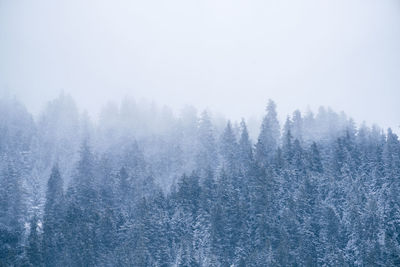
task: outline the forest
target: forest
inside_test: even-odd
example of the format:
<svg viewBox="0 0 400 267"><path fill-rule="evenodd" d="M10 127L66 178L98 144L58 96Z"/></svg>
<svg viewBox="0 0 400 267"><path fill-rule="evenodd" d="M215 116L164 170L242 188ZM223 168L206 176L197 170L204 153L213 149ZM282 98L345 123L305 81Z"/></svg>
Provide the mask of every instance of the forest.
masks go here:
<svg viewBox="0 0 400 267"><path fill-rule="evenodd" d="M284 121L279 121L276 104L269 100L262 120L255 131L244 119L237 122L220 118L207 111L199 112L187 105L178 116L168 108L127 98L119 103L106 105L95 120L86 112L80 110L72 97L62 94L46 105L40 114L34 116L21 102L11 97L0 99L0 266L237 266L400 266L400 141L392 130L355 122L345 114L322 107L316 113L295 111Z"/></svg>

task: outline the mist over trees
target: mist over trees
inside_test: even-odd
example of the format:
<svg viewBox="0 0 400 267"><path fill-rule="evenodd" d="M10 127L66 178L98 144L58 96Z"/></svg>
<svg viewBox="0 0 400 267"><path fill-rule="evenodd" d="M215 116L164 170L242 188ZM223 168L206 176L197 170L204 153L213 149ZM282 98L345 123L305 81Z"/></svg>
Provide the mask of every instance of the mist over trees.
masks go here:
<svg viewBox="0 0 400 267"><path fill-rule="evenodd" d="M124 99L120 105L108 104L100 113L98 120L92 122L87 113L81 113L70 95L62 95L47 105L41 114L35 119L17 99L0 99L0 266L400 266L400 143L397 135L390 130L384 131L377 127L359 126L344 114L321 107L316 114L296 111L283 122L277 120L276 104L269 100L256 140L245 121L233 122L215 118L206 111L199 113L192 107L185 107L180 116L175 116L170 109Z"/></svg>

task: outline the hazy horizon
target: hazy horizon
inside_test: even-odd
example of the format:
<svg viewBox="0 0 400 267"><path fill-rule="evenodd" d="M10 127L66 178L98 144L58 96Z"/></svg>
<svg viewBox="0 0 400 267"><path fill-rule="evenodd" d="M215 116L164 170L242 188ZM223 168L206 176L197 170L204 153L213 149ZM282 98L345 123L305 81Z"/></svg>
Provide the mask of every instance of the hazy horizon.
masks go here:
<svg viewBox="0 0 400 267"><path fill-rule="evenodd" d="M281 1L183 1L179 0L167 2L157 1L141 2L121 0L117 1L73 1L54 3L48 0L36 1L0 1L0 91L17 96L33 113L38 113L46 102L58 96L62 91L71 95L82 109L87 109L95 117L100 108L110 101L119 102L126 94L138 100L145 99L170 107L176 112L186 105L195 106L198 110L209 109L234 120L264 115L267 101L271 98L276 102L281 120L296 109L317 111L319 106L331 107L334 111L343 111L358 123L365 121L370 125L375 123L385 129L390 127L399 133L400 65L400 5L398 1L346 1L324 2L310 0L301 2Z"/></svg>

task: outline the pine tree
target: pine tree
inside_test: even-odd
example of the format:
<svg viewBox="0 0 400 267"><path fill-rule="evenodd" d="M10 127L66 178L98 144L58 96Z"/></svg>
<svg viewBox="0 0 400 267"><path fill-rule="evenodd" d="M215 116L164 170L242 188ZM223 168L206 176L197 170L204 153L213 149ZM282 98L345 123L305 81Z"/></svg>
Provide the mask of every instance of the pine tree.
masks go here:
<svg viewBox="0 0 400 267"><path fill-rule="evenodd" d="M292 126L292 122L290 118L288 117L285 123L283 132L282 141L282 150L284 159L289 163L291 163L293 155L293 145Z"/></svg>
<svg viewBox="0 0 400 267"><path fill-rule="evenodd" d="M309 154L308 161L309 168L312 172L321 173L323 172L323 168L320 153L317 145L314 141L311 146Z"/></svg>
<svg viewBox="0 0 400 267"><path fill-rule="evenodd" d="M197 148L197 156L196 154L197 167L201 170L205 176L208 169L214 171L218 165L216 144L213 127L211 120L207 112L202 112L198 127Z"/></svg>
<svg viewBox="0 0 400 267"><path fill-rule="evenodd" d="M43 266L43 262L41 246L41 237L38 228L38 219L36 214L35 214L30 223L30 231L28 239L28 243L27 254L29 262L32 266Z"/></svg>
<svg viewBox="0 0 400 267"><path fill-rule="evenodd" d="M63 193L63 182L57 165L55 165L52 170L50 177L47 184L46 201L44 210L43 227L43 246L44 262L46 266L53 266L59 264L58 260L60 256L63 242L62 228L63 220L63 206L64 202Z"/></svg>
<svg viewBox="0 0 400 267"><path fill-rule="evenodd" d="M74 178L73 183L68 190L67 195L67 204L65 220L64 236L66 237L67 246L68 250L67 255L74 255L74 257L67 256L68 260L68 264L77 265L96 265L98 251L97 247L99 242L96 235L99 225L99 220L101 215L99 206L100 200L95 183L94 171L95 165L95 159L86 140L82 145L80 153L80 160L77 165L76 175Z"/></svg>
<svg viewBox="0 0 400 267"><path fill-rule="evenodd" d="M246 124L244 120L242 120L240 125L241 129L240 137L238 147L238 153L239 163L243 172L247 172L248 171L253 160L253 151L252 144L250 140L249 135Z"/></svg>
<svg viewBox="0 0 400 267"><path fill-rule="evenodd" d="M300 144L303 144L303 137L304 125L302 116L300 111L299 110L295 110L297 111L293 112L292 119L293 123L292 124L292 128L291 133L292 131L293 138L299 140Z"/></svg>
<svg viewBox="0 0 400 267"><path fill-rule="evenodd" d="M23 193L21 178L14 166L14 162L10 160L7 164L5 169L0 178L0 257L5 265L12 265L17 262L18 257L21 253L21 242L23 231L23 216L24 212Z"/></svg>
<svg viewBox="0 0 400 267"><path fill-rule="evenodd" d="M238 147L235 136L232 129L231 124L229 121L221 137L220 144L220 154L222 157L222 161L221 163L223 168L227 169L230 171L235 172L237 168L237 157L236 152L237 154Z"/></svg>
<svg viewBox="0 0 400 267"><path fill-rule="evenodd" d="M270 99L267 106L267 113L262 122L261 129L256 147L256 158L261 164L265 164L271 161L275 154L278 147L280 134L280 129L279 122L277 118L276 108L276 104Z"/></svg>
<svg viewBox="0 0 400 267"><path fill-rule="evenodd" d="M388 263L394 265L400 265L400 197L400 143L397 136L389 128L387 135L387 140L384 149L384 156L385 178L386 182L385 189L385 193L386 197L385 202L385 246L385 257Z"/></svg>

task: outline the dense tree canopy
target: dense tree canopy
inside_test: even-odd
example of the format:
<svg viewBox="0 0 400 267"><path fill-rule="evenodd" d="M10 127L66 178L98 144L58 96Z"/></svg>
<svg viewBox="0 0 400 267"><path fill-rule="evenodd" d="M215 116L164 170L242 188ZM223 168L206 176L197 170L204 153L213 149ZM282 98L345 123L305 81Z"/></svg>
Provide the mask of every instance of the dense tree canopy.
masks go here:
<svg viewBox="0 0 400 267"><path fill-rule="evenodd" d="M207 111L198 116L194 108L185 108L183 114L177 118L168 110L152 105L146 106L127 99L120 106L112 105L106 107L97 123L92 123L88 117L80 115L71 97L62 95L48 105L36 121L16 100L3 99L0 103L0 266L393 266L400 265L400 142L397 135L390 129L385 133L375 126L370 128L363 124L357 129L352 119L322 107L316 115L297 111L280 127L274 101L269 101L257 140L253 144L245 120L238 124L230 121L218 122Z"/></svg>

